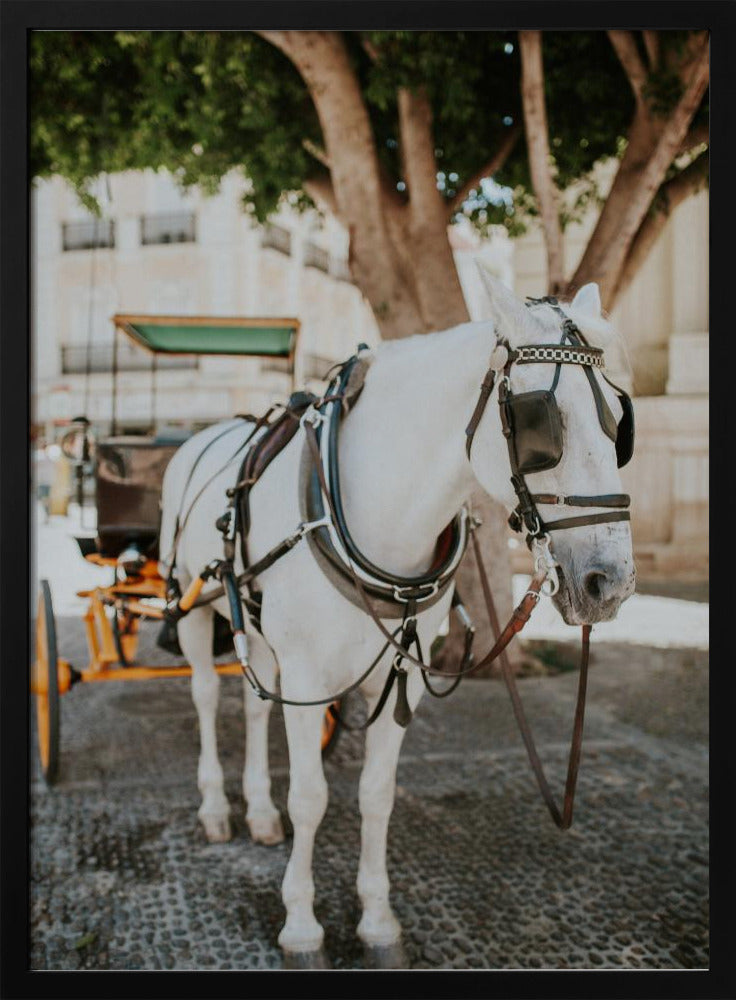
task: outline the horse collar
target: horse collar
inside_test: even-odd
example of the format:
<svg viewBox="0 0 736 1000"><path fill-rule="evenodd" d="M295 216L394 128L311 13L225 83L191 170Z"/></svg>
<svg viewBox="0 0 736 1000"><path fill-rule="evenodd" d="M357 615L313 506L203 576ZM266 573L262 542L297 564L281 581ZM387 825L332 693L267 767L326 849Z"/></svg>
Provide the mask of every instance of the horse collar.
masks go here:
<svg viewBox="0 0 736 1000"><path fill-rule="evenodd" d="M451 583L468 542L468 512L464 507L440 536L434 562L428 571L415 577L403 577L375 565L358 548L348 528L342 505L338 451L339 431L344 408L342 401L358 357L354 356L344 364L322 400L306 413L303 419L315 427L319 444L321 472L328 488L334 518L325 500L318 473L306 448L302 469L302 513L310 522L319 521L324 522L308 536L310 546L321 567L333 584L355 605L364 607L355 593L351 571L357 574L367 591L382 603L382 617L397 617L408 601L416 601L422 609L429 607L442 597Z"/></svg>

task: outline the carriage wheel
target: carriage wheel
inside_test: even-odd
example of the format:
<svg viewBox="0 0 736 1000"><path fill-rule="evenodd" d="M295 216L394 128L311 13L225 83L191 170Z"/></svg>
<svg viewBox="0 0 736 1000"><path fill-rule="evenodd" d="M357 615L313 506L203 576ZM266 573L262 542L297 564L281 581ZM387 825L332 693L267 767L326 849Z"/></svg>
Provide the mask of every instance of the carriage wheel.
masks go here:
<svg viewBox="0 0 736 1000"><path fill-rule="evenodd" d="M40 587L36 631L36 655L35 674L33 687L36 695L36 715L39 752L44 778L48 785L54 784L58 777L59 761L60 723L57 642L50 587L48 581L42 579Z"/></svg>
<svg viewBox="0 0 736 1000"><path fill-rule="evenodd" d="M338 719L335 718L330 711L328 706L325 712L322 720L321 749L323 758L327 758L333 751L337 742L341 727ZM340 707L340 701L336 701L332 703L338 711Z"/></svg>

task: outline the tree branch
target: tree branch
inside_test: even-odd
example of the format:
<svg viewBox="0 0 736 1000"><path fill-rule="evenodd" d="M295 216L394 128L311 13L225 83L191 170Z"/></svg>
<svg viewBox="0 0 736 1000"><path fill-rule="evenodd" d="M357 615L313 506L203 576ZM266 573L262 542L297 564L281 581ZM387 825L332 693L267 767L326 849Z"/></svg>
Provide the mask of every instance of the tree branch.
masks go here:
<svg viewBox="0 0 736 1000"><path fill-rule="evenodd" d="M706 150L678 174L663 185L658 193L657 202L644 219L631 245L622 270L620 278L609 304L609 308L625 292L644 263L675 209L684 201L703 187L707 179L709 163L709 154Z"/></svg>
<svg viewBox="0 0 736 1000"><path fill-rule="evenodd" d="M705 29L701 31L692 32L685 42L684 52L674 46L667 51L669 68L678 75L684 87L691 74L694 64L698 61L703 45L707 45L708 33Z"/></svg>
<svg viewBox="0 0 736 1000"><path fill-rule="evenodd" d="M384 207L381 174L372 126L360 86L341 33L326 31L269 31L258 32L283 52L294 64L306 84L320 121L337 209L341 220L350 234L352 271L359 286L370 302L379 320L383 336L390 338L421 331L425 326L402 260L392 242Z"/></svg>
<svg viewBox="0 0 736 1000"><path fill-rule="evenodd" d="M417 206L422 202L427 208L434 203L442 205L441 195L437 187L437 172L432 129L432 111L426 92L423 88L416 91L403 87L398 89L398 104L402 162L410 199Z"/></svg>
<svg viewBox="0 0 736 1000"><path fill-rule="evenodd" d="M314 142L308 138L302 140L302 147L319 162L329 170L331 166L329 158L324 150Z"/></svg>
<svg viewBox="0 0 736 1000"><path fill-rule="evenodd" d="M600 285L604 307L608 309L632 243L683 141L708 85L709 75L708 40L706 36L693 64L690 78L678 103L663 125L653 150L641 167L637 168L635 176L621 189L625 197L614 203L612 190L587 249L571 283L571 287L578 287L587 281L597 281ZM609 219L615 215L615 230L604 239L597 239L605 212Z"/></svg>
<svg viewBox="0 0 736 1000"><path fill-rule="evenodd" d="M490 160L466 181L451 200L446 203L448 217L452 216L462 205L469 195L470 191L478 188L482 179L493 176L503 166L513 149L522 131L521 125L517 121L508 131L498 149Z"/></svg>
<svg viewBox="0 0 736 1000"><path fill-rule="evenodd" d="M651 69L657 70L659 64L660 46L660 40L658 31L648 30L644 30L642 33Z"/></svg>
<svg viewBox="0 0 736 1000"><path fill-rule="evenodd" d="M629 80L638 104L643 104L643 89L648 77L647 70L639 54L633 32L620 30L608 30L608 36Z"/></svg>
<svg viewBox="0 0 736 1000"><path fill-rule="evenodd" d="M379 59L379 52L370 40L362 35L361 36L361 46L368 55L372 62L377 63Z"/></svg>
<svg viewBox="0 0 736 1000"><path fill-rule="evenodd" d="M551 170L548 130L544 91L544 73L542 55L541 31L520 31L519 35L522 72L522 100L531 177L535 193L539 203L547 255L549 291L554 294L561 289L564 279L564 255L558 203L558 193Z"/></svg>
<svg viewBox="0 0 736 1000"><path fill-rule="evenodd" d="M408 211L410 239L408 249L412 258L432 262L431 267L413 268L416 291L423 317L429 328L446 328L468 318L467 310L447 234L448 221L445 204L437 185L437 169L431 105L425 89L421 87L413 90L403 87L398 90L399 127L403 168L409 195Z"/></svg>

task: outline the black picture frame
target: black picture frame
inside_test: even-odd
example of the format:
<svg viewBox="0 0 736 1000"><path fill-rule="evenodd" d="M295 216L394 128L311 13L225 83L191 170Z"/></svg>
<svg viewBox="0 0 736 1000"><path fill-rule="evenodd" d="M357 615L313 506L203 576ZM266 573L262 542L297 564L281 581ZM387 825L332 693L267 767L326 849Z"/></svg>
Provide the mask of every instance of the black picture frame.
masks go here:
<svg viewBox="0 0 736 1000"><path fill-rule="evenodd" d="M733 734L734 690L733 654L726 639L735 593L731 560L734 543L730 519L736 484L732 395L731 329L728 316L734 239L733 126L736 91L736 6L731 2L563 2L458 0L454 3L326 0L243 2L227 0L76 1L60 3L44 0L5 0L0 9L0 87L2 139L0 167L1 267L0 332L0 736L2 747L0 758L0 859L0 992L3 997L255 996L343 995L357 989L368 995L414 994L428 996L729 998L736 996L736 963L734 956L736 889L734 802L736 771ZM712 885L711 968L706 972L472 972L308 973L275 977L267 973L57 973L28 971L29 660L32 599L30 592L30 449L30 336L29 178L27 172L27 39L31 30L185 28L195 29L304 28L510 29L515 28L707 27L711 32L712 98L711 196L718 210L711 214L711 425L712 429L711 524L714 529L712 605L714 664L711 695Z"/></svg>

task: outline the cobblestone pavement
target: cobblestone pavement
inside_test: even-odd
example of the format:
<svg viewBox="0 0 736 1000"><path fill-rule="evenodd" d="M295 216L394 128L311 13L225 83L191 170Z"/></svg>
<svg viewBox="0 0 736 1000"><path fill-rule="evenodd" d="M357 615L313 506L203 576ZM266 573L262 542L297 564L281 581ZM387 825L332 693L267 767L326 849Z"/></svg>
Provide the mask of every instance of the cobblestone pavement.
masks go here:
<svg viewBox="0 0 736 1000"><path fill-rule="evenodd" d="M555 829L537 793L501 682L468 680L445 702L425 697L403 743L388 853L393 905L403 928L410 968L567 969L671 969L708 967L707 652L598 644L594 638L585 739L574 827L563 835ZM78 686L62 699L62 764L59 785L47 791L36 767L32 793L32 969L280 969L281 957L276 940L284 915L279 889L291 842L270 848L252 844L247 833L240 781L244 735L240 680L223 677L219 729L227 792L233 805L234 839L226 845L208 845L197 825L197 727L187 679ZM362 968L364 954L354 931L360 915L355 883L359 842L357 790L363 739L343 732L326 769L331 798L315 850L316 915L326 928L325 949L335 969ZM562 787L576 683L575 671L524 679L520 686L554 788ZM285 818L288 775L283 719L275 708L270 729L275 801ZM60 654L80 666L85 662L82 622L65 617L58 622ZM558 661L577 660L576 648L556 646ZM153 633L145 632L142 655L154 659Z"/></svg>

